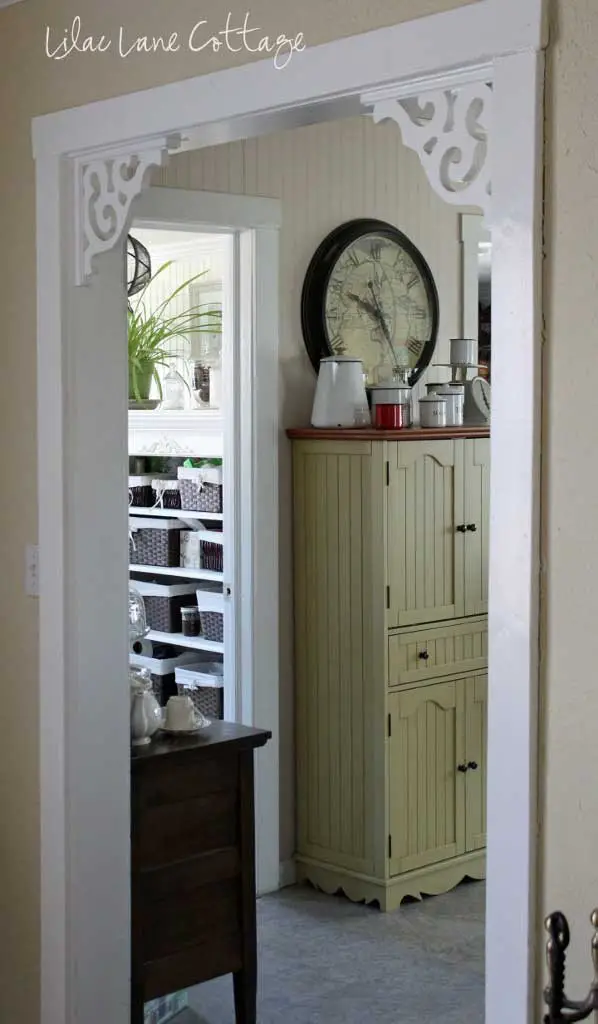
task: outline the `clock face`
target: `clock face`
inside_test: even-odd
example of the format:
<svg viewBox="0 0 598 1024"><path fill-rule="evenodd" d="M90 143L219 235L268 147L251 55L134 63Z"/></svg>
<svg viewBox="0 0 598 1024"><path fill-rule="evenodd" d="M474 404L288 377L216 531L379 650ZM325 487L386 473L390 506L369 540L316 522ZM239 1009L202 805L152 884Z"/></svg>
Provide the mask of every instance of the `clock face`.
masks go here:
<svg viewBox="0 0 598 1024"><path fill-rule="evenodd" d="M438 299L431 273L424 259L410 241L390 225L374 221L355 221L342 226L325 239L312 260L304 286L302 317L306 342L313 364L325 354L348 355L362 359L368 385L388 378L397 366L408 369L410 383L414 383L430 360L435 344L438 320Z"/></svg>

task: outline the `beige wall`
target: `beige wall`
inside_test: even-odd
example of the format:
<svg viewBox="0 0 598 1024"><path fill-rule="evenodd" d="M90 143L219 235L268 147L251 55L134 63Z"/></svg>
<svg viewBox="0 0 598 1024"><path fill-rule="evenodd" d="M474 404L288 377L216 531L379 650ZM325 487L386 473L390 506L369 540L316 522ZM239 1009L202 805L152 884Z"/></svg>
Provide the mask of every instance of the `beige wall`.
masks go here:
<svg viewBox="0 0 598 1024"><path fill-rule="evenodd" d="M544 459L546 510L543 538L546 570L545 686L544 690L545 840L543 909L559 905L573 916L578 934L596 897L598 821L595 741L598 693L591 668L598 660L596 561L598 486L594 463L598 248L594 226L598 186L596 170L598 10L593 0L555 0L553 18L554 49L549 62L547 252L547 403ZM59 64L47 60L42 49L45 24L66 25L79 13L89 31L114 32L122 22L134 33L184 28L198 17L195 0L177 0L175 25L171 5L140 4L135 0L27 0L0 12L0 291L2 360L0 418L4 488L0 516L0 624L4 634L0 766L0 1019L35 1024L38 1014L38 845L36 605L23 595L23 547L36 536L35 441L35 321L31 295L35 271L33 167L30 152L30 119L33 115L212 70L234 63L217 56L198 58L177 56L118 58L82 56ZM301 6L289 0L257 0L251 6L254 22L270 32L304 32L310 45L454 6L456 0L383 0L365 6L360 0L305 0ZM585 987L588 977L585 936L576 935L571 978ZM222 4L207 0L201 9L212 24L220 24ZM247 5L233 0L226 6L242 14Z"/></svg>
<svg viewBox="0 0 598 1024"><path fill-rule="evenodd" d="M395 223L414 241L429 262L439 292L441 315L436 361L448 361L448 339L459 330L460 255L458 210L445 204L430 189L416 154L403 146L395 123L374 124L370 119L359 117L307 127L175 156L167 167L154 175L154 184L272 197L282 199L280 286L280 414L282 427L308 423L316 378L302 340L300 317L301 288L309 260L323 237L335 226L355 217L372 216ZM294 851L292 672L291 511L290 444L283 438L280 456L280 490L281 698L281 859L289 859Z"/></svg>
<svg viewBox="0 0 598 1024"><path fill-rule="evenodd" d="M569 915L574 926L569 968L570 988L585 995L591 979L589 912L598 904L598 677L594 667L598 662L598 491L596 409L596 375L598 371L598 234L598 76L595 69L598 50L598 7L593 0L563 0L553 21L554 44L548 63L547 139L548 175L546 291L545 311L547 320L544 453L545 481L544 559L546 570L546 601L543 651L546 671L543 707L545 741L543 911L560 909Z"/></svg>

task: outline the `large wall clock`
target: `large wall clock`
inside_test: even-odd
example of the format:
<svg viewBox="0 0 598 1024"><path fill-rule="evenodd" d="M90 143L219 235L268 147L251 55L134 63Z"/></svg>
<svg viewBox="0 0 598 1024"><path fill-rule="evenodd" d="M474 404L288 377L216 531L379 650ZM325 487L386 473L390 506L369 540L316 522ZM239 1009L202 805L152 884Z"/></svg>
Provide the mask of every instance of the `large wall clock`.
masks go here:
<svg viewBox="0 0 598 1024"><path fill-rule="evenodd" d="M395 227L380 220L359 219L345 223L330 233L317 249L309 265L302 290L301 315L304 340L312 363L317 372L321 357L333 355L355 356L362 360L367 383L372 384L390 377L396 365L408 367L410 385L416 382L430 362L436 343L439 314L438 294L430 268L422 255L411 241Z"/></svg>

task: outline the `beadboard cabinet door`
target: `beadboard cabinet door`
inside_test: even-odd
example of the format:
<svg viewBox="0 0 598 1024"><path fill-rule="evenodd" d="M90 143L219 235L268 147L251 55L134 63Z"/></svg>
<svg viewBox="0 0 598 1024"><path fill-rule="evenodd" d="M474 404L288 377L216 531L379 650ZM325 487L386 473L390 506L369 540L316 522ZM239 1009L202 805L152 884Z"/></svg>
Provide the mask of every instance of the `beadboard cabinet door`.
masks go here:
<svg viewBox="0 0 598 1024"><path fill-rule="evenodd" d="M463 778L457 769L465 742L464 731L465 720L463 679L403 691L389 695L388 785L389 801L389 871L391 876L450 859L465 851L465 816Z"/></svg>
<svg viewBox="0 0 598 1024"><path fill-rule="evenodd" d="M486 614L488 606L488 562L490 495L490 441L487 437L479 439L469 439L463 442L464 520L466 527L463 546L464 596L464 612L465 616Z"/></svg>
<svg viewBox="0 0 598 1024"><path fill-rule="evenodd" d="M464 614L464 588L463 557L466 534L456 528L464 522L464 505L463 442L454 438L428 441L392 442L386 445L388 463L387 484L387 627L392 628L457 618Z"/></svg>
<svg viewBox="0 0 598 1024"><path fill-rule="evenodd" d="M486 793L487 775L486 771L487 725L487 673L480 673L465 680L465 763L469 766L476 764L476 768L468 767L465 777L466 830L465 841L467 851L483 850L486 846Z"/></svg>

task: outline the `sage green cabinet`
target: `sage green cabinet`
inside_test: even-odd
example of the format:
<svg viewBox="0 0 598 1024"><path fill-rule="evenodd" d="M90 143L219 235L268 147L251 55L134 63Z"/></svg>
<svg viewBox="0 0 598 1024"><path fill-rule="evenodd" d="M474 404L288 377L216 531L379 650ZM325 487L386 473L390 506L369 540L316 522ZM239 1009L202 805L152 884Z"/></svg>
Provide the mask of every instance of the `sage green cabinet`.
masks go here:
<svg viewBox="0 0 598 1024"><path fill-rule="evenodd" d="M396 908L405 896L447 891L466 875L475 878L485 874L485 774L487 633L488 437L445 434L434 440L413 429L405 440L379 440L355 430L338 438L313 431L293 442L294 621L297 800L297 874L327 892L342 890L353 900L377 901L384 910ZM459 764L476 764L460 772Z"/></svg>

